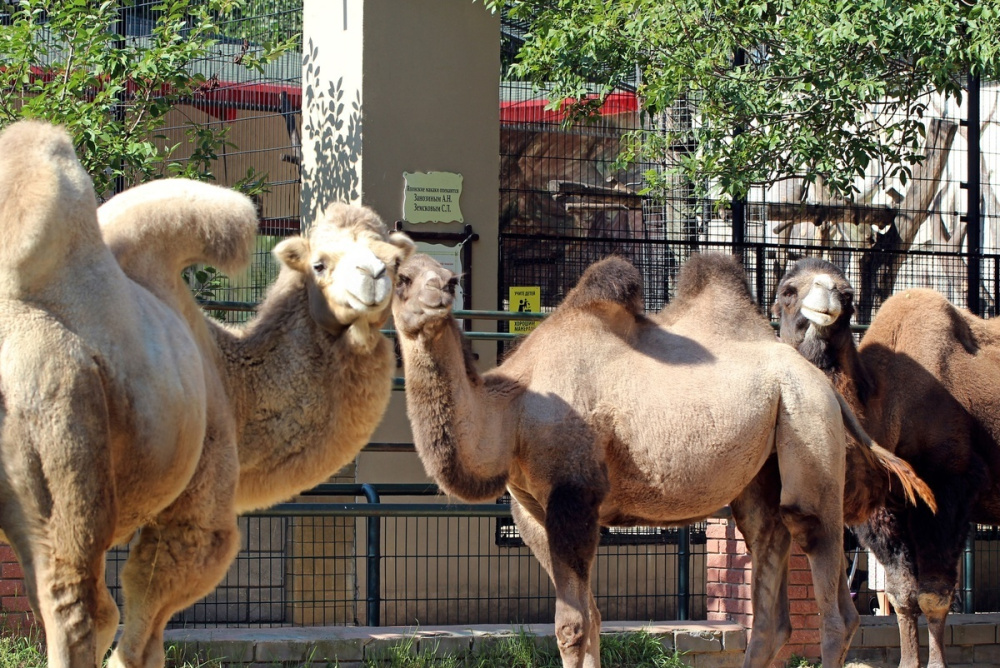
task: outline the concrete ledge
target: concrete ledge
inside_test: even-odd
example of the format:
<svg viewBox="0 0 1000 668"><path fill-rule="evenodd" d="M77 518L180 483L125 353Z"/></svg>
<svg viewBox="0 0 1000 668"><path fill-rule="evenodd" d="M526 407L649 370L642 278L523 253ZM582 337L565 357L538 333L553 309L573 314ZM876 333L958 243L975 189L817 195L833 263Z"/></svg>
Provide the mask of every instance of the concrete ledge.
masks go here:
<svg viewBox="0 0 1000 668"><path fill-rule="evenodd" d="M429 650L437 654L457 656L474 655L499 639L523 632L534 637L535 644L555 650L554 628L551 623L516 627L504 625L409 627L356 627L216 628L166 631L165 642L178 648L179 657L222 660L223 666L247 668L325 668L339 662L340 668L360 668L365 659L377 656L390 647L412 640L411 651L415 653ZM698 621L694 622L610 622L602 625L602 634L645 631L660 639L666 649L684 653L684 661L695 668L734 668L742 664L747 634L738 623L723 621ZM974 666L1000 666L1000 614L973 615L951 614L946 632L947 659L951 668L970 668ZM895 668L899 661L899 642L895 617L864 616L847 658L852 668ZM926 661L927 633L925 622L920 625L922 660Z"/></svg>
<svg viewBox="0 0 1000 668"><path fill-rule="evenodd" d="M951 668L971 668L975 666L1000 666L1000 614L949 614L944 636L946 647L946 659ZM890 667L894 668L898 665L900 657L898 628L895 616L863 616L860 627L854 638L847 658L857 666L870 666L874 668ZM921 646L921 661L926 664L928 635L925 620L921 619L918 630Z"/></svg>
<svg viewBox="0 0 1000 668"><path fill-rule="evenodd" d="M535 643L555 649L554 627L551 623L516 627L504 625L411 627L353 627L221 628L170 630L165 633L165 644L176 646L177 659L220 659L225 666L250 668L303 667L324 668L338 661L340 668L360 668L364 660L378 655L389 647L412 640L411 650L415 653L429 649L437 654L458 656L471 655L499 639L523 632L534 637ZM697 622L616 622L602 624L602 634L644 631L660 639L665 647L685 653L685 661L696 668L734 668L741 665L746 644L746 634L741 626L732 622L701 621Z"/></svg>

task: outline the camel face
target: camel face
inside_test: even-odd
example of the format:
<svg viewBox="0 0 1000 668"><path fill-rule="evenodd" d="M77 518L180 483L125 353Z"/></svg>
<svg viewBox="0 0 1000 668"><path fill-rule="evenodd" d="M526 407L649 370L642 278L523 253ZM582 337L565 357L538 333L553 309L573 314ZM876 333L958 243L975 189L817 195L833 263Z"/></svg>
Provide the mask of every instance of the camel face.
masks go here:
<svg viewBox="0 0 1000 668"><path fill-rule="evenodd" d="M816 258L803 258L785 276L779 284L773 311L781 320L781 339L798 348L803 342L814 337L829 338L832 332L827 329L848 330L850 319L854 312L853 302L854 291L841 270L830 262Z"/></svg>
<svg viewBox="0 0 1000 668"><path fill-rule="evenodd" d="M311 314L318 324L337 335L347 328L353 340L362 345L371 344L371 333L386 320L397 271L401 263L413 252L415 245L406 235L397 232L389 233L384 224L373 211L367 208L337 204L328 211L324 219L315 225L308 237L298 237L284 241L275 248L274 253L286 266L302 274L308 289Z"/></svg>
<svg viewBox="0 0 1000 668"><path fill-rule="evenodd" d="M397 278L396 297L393 308L394 321L397 329L407 335L414 336L421 331L438 329L449 323L459 277L426 255L419 254L413 256L402 265Z"/></svg>

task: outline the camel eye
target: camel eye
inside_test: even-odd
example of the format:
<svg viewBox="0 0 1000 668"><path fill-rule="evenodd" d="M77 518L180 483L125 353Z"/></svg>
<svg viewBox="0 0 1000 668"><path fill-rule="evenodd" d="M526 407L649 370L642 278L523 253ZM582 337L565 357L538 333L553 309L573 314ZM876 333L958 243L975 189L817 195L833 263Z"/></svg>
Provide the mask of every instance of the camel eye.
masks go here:
<svg viewBox="0 0 1000 668"><path fill-rule="evenodd" d="M398 285L401 287L409 286L413 280L408 276L403 274L399 274L397 278Z"/></svg>
<svg viewBox="0 0 1000 668"><path fill-rule="evenodd" d="M447 292L453 295L455 294L458 282L458 277L452 277L447 283L445 288Z"/></svg>
<svg viewBox="0 0 1000 668"><path fill-rule="evenodd" d="M316 275L321 274L325 271L326 267L325 263L322 261L317 261L312 264L312 268Z"/></svg>

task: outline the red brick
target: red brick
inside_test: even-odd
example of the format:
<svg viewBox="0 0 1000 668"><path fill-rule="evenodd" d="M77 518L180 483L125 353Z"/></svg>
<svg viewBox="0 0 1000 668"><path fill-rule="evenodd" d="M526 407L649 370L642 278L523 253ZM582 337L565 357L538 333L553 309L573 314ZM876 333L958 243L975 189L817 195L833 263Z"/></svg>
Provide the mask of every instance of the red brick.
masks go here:
<svg viewBox="0 0 1000 668"><path fill-rule="evenodd" d="M811 574L807 571L791 571L789 574L789 583L795 585L808 585L812 584Z"/></svg>
<svg viewBox="0 0 1000 668"><path fill-rule="evenodd" d="M12 547L4 543L0 543L0 562L14 562L17 560L14 552Z"/></svg>
<svg viewBox="0 0 1000 668"><path fill-rule="evenodd" d="M752 614L752 605L750 601L739 599L727 599L722 601L723 609L727 612L734 614Z"/></svg>
<svg viewBox="0 0 1000 668"><path fill-rule="evenodd" d="M790 642L805 645L819 645L821 640L821 635L819 629L798 629L793 632Z"/></svg>
<svg viewBox="0 0 1000 668"><path fill-rule="evenodd" d="M709 601L715 598L732 598L737 596L736 586L728 584L715 582L706 583L706 595Z"/></svg>
<svg viewBox="0 0 1000 668"><path fill-rule="evenodd" d="M813 599L802 599L798 600L790 600L790 611L794 614L809 614L818 615L818 607Z"/></svg>
<svg viewBox="0 0 1000 668"><path fill-rule="evenodd" d="M0 565L0 579L22 579L24 576L23 569L19 563L15 562L7 562Z"/></svg>
<svg viewBox="0 0 1000 668"><path fill-rule="evenodd" d="M0 597L17 596L24 595L24 587L23 580L15 579L8 580L0 580Z"/></svg>
<svg viewBox="0 0 1000 668"><path fill-rule="evenodd" d="M0 610L5 611L26 612L31 610L29 601L26 596L5 596L0 599Z"/></svg>
<svg viewBox="0 0 1000 668"><path fill-rule="evenodd" d="M733 567L743 568L749 571L752 566L752 560L750 554L741 553L737 554L731 554Z"/></svg>
<svg viewBox="0 0 1000 668"><path fill-rule="evenodd" d="M804 585L790 585L788 588L788 596L791 601L801 600L811 598L809 595L809 588Z"/></svg>
<svg viewBox="0 0 1000 668"><path fill-rule="evenodd" d="M730 558L727 554L709 553L706 557L706 566L710 568L717 568L724 569L730 567Z"/></svg>

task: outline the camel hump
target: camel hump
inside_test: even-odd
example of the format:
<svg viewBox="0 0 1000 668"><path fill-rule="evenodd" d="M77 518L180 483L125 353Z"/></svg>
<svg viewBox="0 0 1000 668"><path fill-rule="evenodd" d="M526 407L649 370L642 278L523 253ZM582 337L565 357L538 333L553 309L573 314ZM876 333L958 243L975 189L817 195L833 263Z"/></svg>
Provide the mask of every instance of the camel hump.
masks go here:
<svg viewBox="0 0 1000 668"><path fill-rule="evenodd" d="M719 253L699 253L691 256L681 268L678 279L677 300L693 300L702 294L710 287L724 290L749 302L755 304L743 266L735 256Z"/></svg>
<svg viewBox="0 0 1000 668"><path fill-rule="evenodd" d="M53 277L60 281L76 259L102 245L95 214L96 202L91 179L77 159L71 138L65 129L40 121L21 121L6 128L0 136L0 221L5 239L0 246L0 296L21 297Z"/></svg>
<svg viewBox="0 0 1000 668"><path fill-rule="evenodd" d="M187 179L176 178L153 181L129 189L117 195L98 209L98 216L105 241L125 272L138 281L166 279L163 284L172 284L182 269L196 263L205 263L229 272L241 269L249 263L253 240L257 227L257 213L253 202L246 196L230 189Z"/></svg>
<svg viewBox="0 0 1000 668"><path fill-rule="evenodd" d="M938 349L949 344L948 337L965 349L968 354L976 355L982 345L992 345L997 338L987 321L966 310L957 307L938 291L927 288L912 288L891 296L882 306L869 331L876 331L878 341L892 341L896 347L910 347L923 350Z"/></svg>
<svg viewBox="0 0 1000 668"><path fill-rule="evenodd" d="M596 302L605 301L618 304L634 315L642 314L644 309L642 276L638 269L625 259L613 256L599 261L591 265L586 269L574 288L569 291L561 306L572 308L581 308Z"/></svg>

